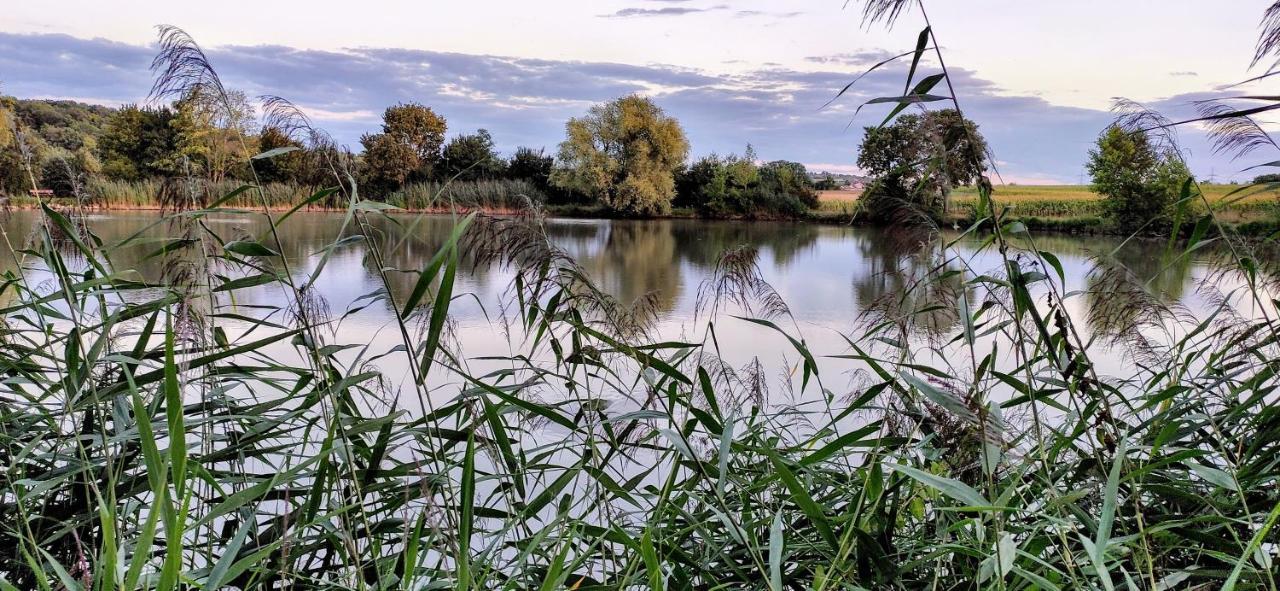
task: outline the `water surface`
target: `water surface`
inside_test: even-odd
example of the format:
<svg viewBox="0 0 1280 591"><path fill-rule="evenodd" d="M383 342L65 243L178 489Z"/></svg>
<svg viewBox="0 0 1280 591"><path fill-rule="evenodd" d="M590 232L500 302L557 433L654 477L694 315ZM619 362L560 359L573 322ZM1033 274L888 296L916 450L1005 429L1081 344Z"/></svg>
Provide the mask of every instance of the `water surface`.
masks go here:
<svg viewBox="0 0 1280 591"><path fill-rule="evenodd" d="M657 315L651 338L707 343L712 325L720 358L733 367L742 368L758 360L777 396L787 397L795 383L795 367L800 357L788 339L773 330L732 317L759 313L730 305L712 319L699 304L700 287L713 275L719 257L727 250L744 246L756 250L760 275L785 301L791 314L773 318L783 329L802 338L817 356L848 354L848 339L856 340L868 324L866 310L900 298L945 254L953 257L950 266L968 275L1002 273L999 255L990 248L979 250L979 238L965 239L945 253L936 248L922 252L918 238L891 230L793 223L680 220L599 220L565 219L545 222L548 238L574 259L598 287L622 302L649 300ZM1103 298L1089 277L1096 257L1118 263L1144 284L1151 297L1192 311L1206 306L1195 286L1210 272L1204 259L1170 259L1164 243L1093 237L1039 236L1035 247L1056 254L1066 277L1065 292L1077 292L1067 303L1088 341L1093 334L1089 311ZM385 301L368 302L383 287L366 241L352 241L333 251L316 283L316 294L334 320L338 343L369 343L373 351L388 351L401 343L392 311ZM450 342L468 358L509 355L520 350L521 341L503 326L511 311L511 271L495 265L467 266L460 275L450 316ZM110 250L114 267L155 282L161 275L162 257L145 257L173 236L174 227L152 212L114 212L88 216L88 227L106 244L117 244L132 237L141 244ZM423 269L448 236L454 222L449 216L401 216L376 221L375 230L389 268ZM341 236L345 217L337 213L298 213L280 227L280 237L296 277L310 276L321 263L323 249ZM226 240L266 236L267 226L256 215L221 215L204 220L208 228ZM956 315L942 310L921 317L911 338L943 343L960 331ZM857 366L839 359L822 357L825 385L835 391L857 388ZM276 285L238 291L236 304L249 311L262 304L288 308L288 295ZM20 210L3 224L11 242L18 243L31 234L36 215ZM399 302L412 290L414 275L391 271L392 290ZM1103 372L1123 376L1129 367L1123 355L1099 355ZM944 290L933 294L941 305L954 307L961 293L975 305L984 294ZM396 384L408 379L405 364L387 360L378 367ZM25 272L35 281L48 283L50 277L33 262ZM4 256L0 268L14 269L14 257ZM931 305L922 295L914 306Z"/></svg>

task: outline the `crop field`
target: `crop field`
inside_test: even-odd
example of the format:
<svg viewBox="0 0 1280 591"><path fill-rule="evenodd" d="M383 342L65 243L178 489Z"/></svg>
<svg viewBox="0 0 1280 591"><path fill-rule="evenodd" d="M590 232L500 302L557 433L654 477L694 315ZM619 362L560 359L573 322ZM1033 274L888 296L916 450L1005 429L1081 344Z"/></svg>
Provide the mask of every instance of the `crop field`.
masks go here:
<svg viewBox="0 0 1280 591"><path fill-rule="evenodd" d="M1016 215L1024 216L1068 218L1075 217L1095 217L1103 214L1102 197L1085 185L1002 185L995 188L994 195L998 203L1011 208ZM1200 185L1206 197L1225 221L1241 221L1273 214L1280 209L1280 191L1262 187L1247 187L1240 185L1214 185ZM820 194L821 210L825 212L851 212L859 194L852 191L825 191ZM951 212L957 214L969 213L977 200L977 190L971 187L962 187L953 192L951 200ZM1203 203L1195 203L1197 211L1203 209Z"/></svg>

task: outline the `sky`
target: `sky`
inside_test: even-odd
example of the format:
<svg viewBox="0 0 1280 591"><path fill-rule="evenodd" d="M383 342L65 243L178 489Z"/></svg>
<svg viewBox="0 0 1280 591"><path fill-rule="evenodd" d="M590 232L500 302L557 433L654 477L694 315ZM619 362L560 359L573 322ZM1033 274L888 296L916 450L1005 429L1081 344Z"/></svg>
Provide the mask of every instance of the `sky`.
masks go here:
<svg viewBox="0 0 1280 591"><path fill-rule="evenodd" d="M203 46L225 84L254 95L280 95L301 106L339 141L357 149L361 133L377 131L382 110L392 104L416 100L447 117L451 135L487 128L505 153L523 145L556 149L568 118L584 114L591 105L634 92L646 94L683 123L695 155L741 153L749 142L763 160L792 159L819 170L852 173L863 126L878 124L886 112L882 106L857 107L873 97L901 95L909 60L896 61L863 77L834 104L823 107L843 87L880 60L911 49L924 23L918 8L902 16L893 28L862 25L859 0L577 0L519 1L365 0L361 2L228 0L216 3L126 0L60 0L55 4L17 1L0 15L0 92L26 98L67 98L110 105L144 101L151 84L150 62L158 23L181 26ZM1249 63L1266 0L1076 0L1068 3L1013 0L934 1L926 5L963 108L992 145L1001 179L1019 183L1080 183L1089 147L1114 116L1108 111L1116 97L1126 97L1176 116L1188 113L1194 100L1236 91L1224 87L1250 77ZM1195 174L1216 179L1245 178L1250 162L1213 154L1199 129L1185 128L1179 135ZM924 73L938 71L930 58Z"/></svg>

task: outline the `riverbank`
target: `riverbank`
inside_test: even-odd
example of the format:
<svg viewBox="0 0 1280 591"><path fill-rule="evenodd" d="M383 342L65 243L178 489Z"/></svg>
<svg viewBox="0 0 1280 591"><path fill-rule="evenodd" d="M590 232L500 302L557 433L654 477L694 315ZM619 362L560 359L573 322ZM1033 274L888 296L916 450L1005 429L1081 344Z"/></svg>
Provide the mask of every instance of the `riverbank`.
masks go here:
<svg viewBox="0 0 1280 591"><path fill-rule="evenodd" d="M1083 185L1039 186L997 186L995 193L996 202L1007 209L1004 220L1020 222L1031 231L1084 235L1125 235L1105 220L1102 197ZM598 204L547 204L544 197L521 185L500 182L482 193L469 189L454 197L443 187L424 188L390 195L386 201L406 213L445 214L461 211L479 211L496 215L516 215L526 211L529 203L536 202L552 217L575 218L630 219ZM1218 219L1245 236L1264 237L1280 231L1280 192L1229 185L1202 185L1206 198ZM819 206L799 218L768 213L724 218L706 218L691 208L680 208L647 219L721 219L731 221L784 221L836 225L866 225L857 217L858 191L823 191ZM106 192L94 198L92 211L152 211L166 209L156 198L147 198L132 184L127 192ZM973 223L978 194L974 188L962 187L953 193L944 225L964 227ZM269 209L286 212L311 197L312 193L288 185L267 185L264 189ZM257 194L245 193L224 202L224 207L260 209L263 203ZM345 211L345 205L335 198L315 200L303 209L310 211ZM11 197L6 205L13 208L36 208L39 202L33 197ZM1194 219L1208 211L1202 202L1191 206L1189 219ZM1167 235L1171 227L1167 224L1152 228L1152 234ZM56 206L74 203L68 198L53 198L50 202Z"/></svg>

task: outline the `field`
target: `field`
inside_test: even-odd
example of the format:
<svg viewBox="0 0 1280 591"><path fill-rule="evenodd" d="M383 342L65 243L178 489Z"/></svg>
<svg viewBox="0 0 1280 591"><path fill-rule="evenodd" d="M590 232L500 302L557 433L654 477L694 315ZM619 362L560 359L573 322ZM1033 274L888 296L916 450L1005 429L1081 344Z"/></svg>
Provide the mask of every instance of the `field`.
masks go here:
<svg viewBox="0 0 1280 591"><path fill-rule="evenodd" d="M1059 218L1091 218L1103 215L1102 198L1086 185L1002 185L995 188L995 197L998 203L1011 208L1013 213L1020 217ZM1280 191L1258 188L1244 188L1239 185L1201 185L1201 189L1223 221L1236 222L1256 220L1274 215L1280 202ZM852 212L858 193L851 191L825 191L820 194L821 211L832 213ZM976 189L963 186L953 192L951 202L951 214L968 215L977 199ZM1197 210L1203 210L1202 204L1196 202Z"/></svg>

